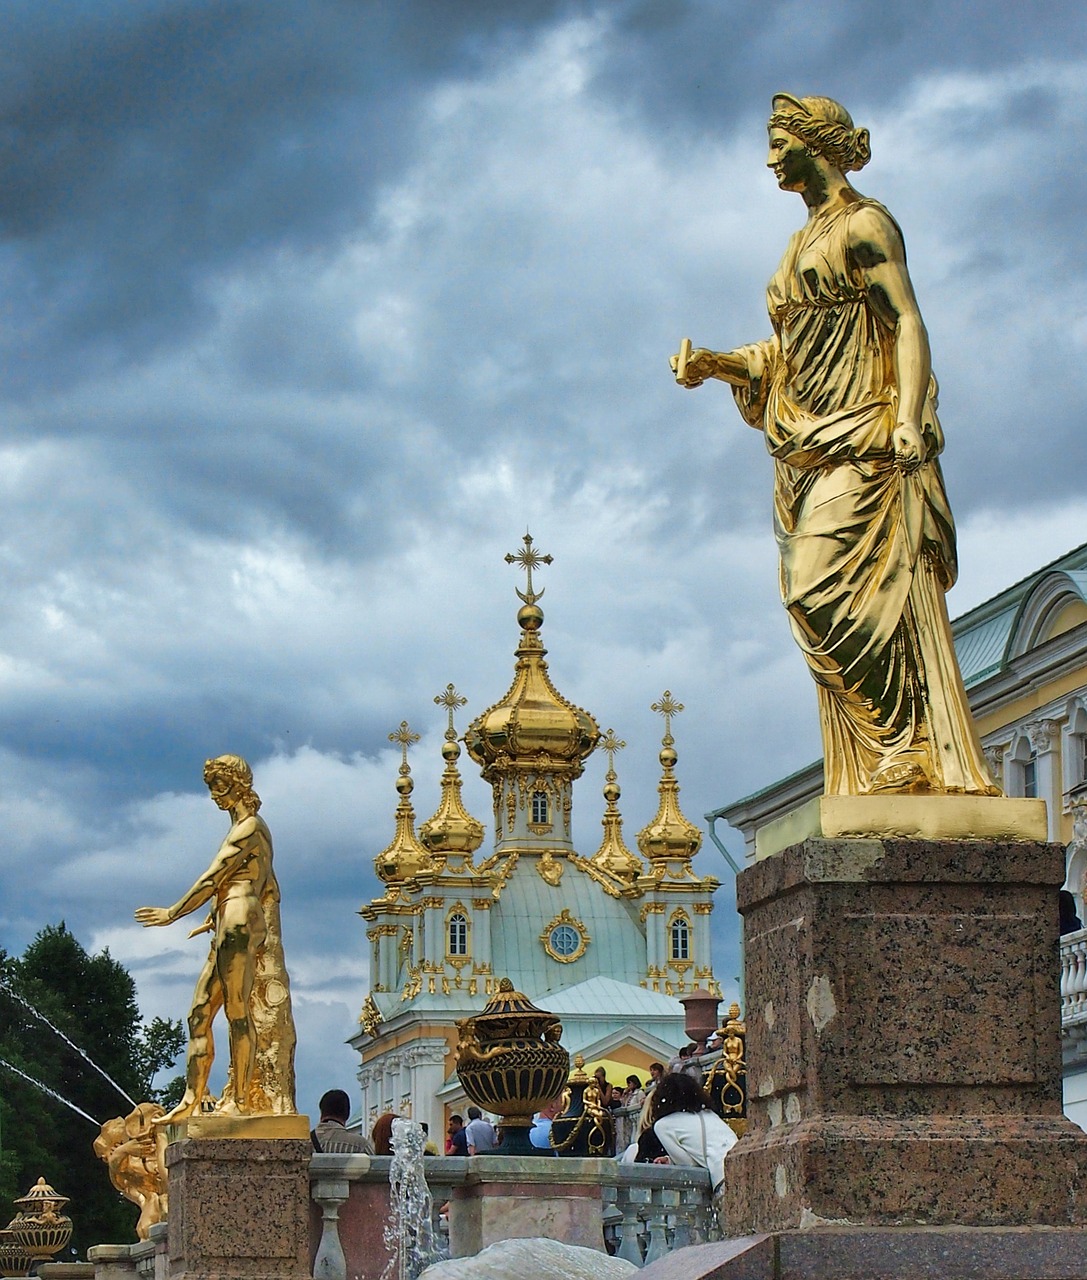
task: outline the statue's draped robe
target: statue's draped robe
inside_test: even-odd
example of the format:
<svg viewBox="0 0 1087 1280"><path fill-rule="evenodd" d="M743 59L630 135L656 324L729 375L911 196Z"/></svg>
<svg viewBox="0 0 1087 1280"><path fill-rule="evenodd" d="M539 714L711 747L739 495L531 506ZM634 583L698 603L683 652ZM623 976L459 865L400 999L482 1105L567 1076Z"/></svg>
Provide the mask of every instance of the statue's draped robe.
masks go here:
<svg viewBox="0 0 1087 1280"><path fill-rule="evenodd" d="M895 465L892 437L897 410L892 333L872 308L849 248L848 221L861 206L887 219L888 235L901 238L897 227L883 206L864 200L816 217L794 235L766 293L775 336L743 349L751 384L734 392L747 422L762 429L775 463L775 530L780 552L781 591L793 632L817 684L825 756L826 794L861 794L878 788L899 765L919 765L934 791L993 793L955 656L944 596L956 577L955 531L937 458L943 444L932 385L922 417L927 461L909 476Z"/></svg>

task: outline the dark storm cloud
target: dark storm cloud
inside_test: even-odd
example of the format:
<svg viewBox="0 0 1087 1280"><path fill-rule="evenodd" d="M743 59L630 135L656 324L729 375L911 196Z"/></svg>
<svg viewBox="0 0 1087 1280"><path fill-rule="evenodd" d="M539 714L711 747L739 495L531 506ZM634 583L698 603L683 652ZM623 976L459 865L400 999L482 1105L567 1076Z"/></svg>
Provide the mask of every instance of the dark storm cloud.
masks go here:
<svg viewBox="0 0 1087 1280"><path fill-rule="evenodd" d="M333 251L341 235L370 209L379 181L405 162L416 144L414 96L422 82L454 65L472 65L498 40L523 39L516 8L494 4L399 4L258 2L41 4L12 2L5 6L5 40L0 62L0 228L21 257L7 273L26 343L8 334L16 385L54 384L86 374L103 362L125 362L208 318L202 278L279 246ZM43 343L61 343L71 352L64 368L35 359ZM546 21L559 5L531 5L535 21Z"/></svg>

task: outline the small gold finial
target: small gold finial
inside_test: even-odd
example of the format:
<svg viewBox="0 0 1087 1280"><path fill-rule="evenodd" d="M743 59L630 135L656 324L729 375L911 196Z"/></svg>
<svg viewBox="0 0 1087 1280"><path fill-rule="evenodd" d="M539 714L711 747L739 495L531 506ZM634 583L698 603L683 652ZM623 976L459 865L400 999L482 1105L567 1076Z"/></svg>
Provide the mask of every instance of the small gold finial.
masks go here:
<svg viewBox="0 0 1087 1280"><path fill-rule="evenodd" d="M616 752L625 749L626 745L625 741L618 739L613 729L609 728L600 743L600 747L605 751L608 757L608 768L606 776L606 781L613 782L618 779L614 767L614 757Z"/></svg>
<svg viewBox="0 0 1087 1280"><path fill-rule="evenodd" d="M443 692L434 696L433 703L446 707L448 715L448 726L444 736L447 741L456 741L457 737L454 726L454 715L456 710L467 705L467 699L459 694L452 683L449 683Z"/></svg>
<svg viewBox="0 0 1087 1280"><path fill-rule="evenodd" d="M527 577L527 592L516 589L517 596L530 606L534 604L545 594L543 589L537 593L533 592L532 571L553 563L553 558L550 554L542 555L534 549L532 535L526 530L523 540L524 546L519 552L507 554L504 558L507 564L518 564L525 569Z"/></svg>
<svg viewBox="0 0 1087 1280"><path fill-rule="evenodd" d="M397 731L388 734L388 741L401 745L402 751L402 762L399 768L399 773L405 777L410 771L407 756L409 746L420 741L420 735L412 732L407 721L403 720Z"/></svg>
<svg viewBox="0 0 1087 1280"><path fill-rule="evenodd" d="M665 734L662 740L663 745L668 746L674 745L674 739L671 732L671 721L673 716L683 712L685 708L683 704L676 702L669 690L665 690L661 698L658 702L651 704L650 710L663 716L665 720Z"/></svg>
<svg viewBox="0 0 1087 1280"><path fill-rule="evenodd" d="M500 980L498 988L499 992L504 993L513 992L515 989L514 985L511 979L507 976Z"/></svg>

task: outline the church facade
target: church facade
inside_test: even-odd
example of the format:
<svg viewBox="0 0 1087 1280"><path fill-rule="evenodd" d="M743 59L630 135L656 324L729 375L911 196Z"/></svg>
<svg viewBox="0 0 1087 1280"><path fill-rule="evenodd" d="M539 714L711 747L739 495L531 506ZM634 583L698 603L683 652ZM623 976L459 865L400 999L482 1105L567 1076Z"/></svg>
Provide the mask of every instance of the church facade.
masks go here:
<svg viewBox="0 0 1087 1280"><path fill-rule="evenodd" d="M645 1077L650 1061L669 1057L686 1038L681 997L699 988L721 995L712 970L709 919L718 882L692 870L702 835L680 810L672 719L681 708L667 692L654 707L665 719L657 814L637 836L637 855L624 844L614 755L623 745L610 730L603 735L592 715L566 699L551 682L541 633L544 617L531 573L545 563L526 534L522 551L506 558L526 569L513 681L505 696L472 721L462 741L493 793L493 849L481 857L485 828L463 806L455 712L465 703L451 684L438 700L448 712L440 802L436 813L416 830L408 747L416 738L405 723L393 737L402 747L394 838L374 861L386 891L360 908L371 947L371 984L352 1045L359 1051L364 1128L386 1110L428 1122L433 1137L444 1133L446 1116L466 1102L455 1071L456 1022L481 1011L503 977L564 1023L563 1047L592 1063L604 1060ZM593 751L608 752L602 843L592 855L580 854L571 841L574 786Z"/></svg>

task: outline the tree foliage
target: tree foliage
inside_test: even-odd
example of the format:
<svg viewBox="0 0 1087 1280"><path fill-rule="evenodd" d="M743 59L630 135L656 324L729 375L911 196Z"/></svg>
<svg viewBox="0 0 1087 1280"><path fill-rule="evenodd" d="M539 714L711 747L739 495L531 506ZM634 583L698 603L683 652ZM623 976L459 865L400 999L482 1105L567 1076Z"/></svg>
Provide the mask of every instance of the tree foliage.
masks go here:
<svg viewBox="0 0 1087 1280"><path fill-rule="evenodd" d="M19 959L0 952L0 1058L46 1086L100 1123L131 1110L120 1089L138 1102L179 1094L179 1080L156 1092L155 1077L175 1061L186 1040L179 1023L157 1017L145 1025L138 1009L135 984L125 968L104 951L90 956L63 923L43 929ZM133 1242L137 1209L112 1188L105 1165L92 1150L98 1126L7 1069L0 1067L0 1215L15 1211L6 1207L42 1176L62 1194L72 1197L67 1210L74 1223L72 1245L80 1257L91 1244ZM22 1004L20 996L82 1051L117 1084L110 1084L89 1062Z"/></svg>

